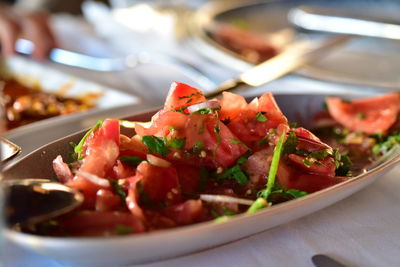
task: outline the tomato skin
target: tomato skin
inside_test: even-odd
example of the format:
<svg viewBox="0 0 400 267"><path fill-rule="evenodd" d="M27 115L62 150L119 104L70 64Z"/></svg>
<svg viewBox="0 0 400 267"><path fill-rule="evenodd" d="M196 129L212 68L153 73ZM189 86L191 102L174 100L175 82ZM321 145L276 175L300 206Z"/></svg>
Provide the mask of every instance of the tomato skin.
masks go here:
<svg viewBox="0 0 400 267"><path fill-rule="evenodd" d="M115 194L110 190L106 189L101 189L97 191L96 195L95 210L98 211L109 211L116 210L120 205L121 207L121 201L120 197Z"/></svg>
<svg viewBox="0 0 400 267"><path fill-rule="evenodd" d="M58 227L61 231L73 236L103 236L111 234L116 234L116 228L119 226L126 226L131 228L134 234L144 232L145 228L142 222L129 212L103 211L92 211L84 210L86 211L81 211L65 216L59 218L59 225Z"/></svg>
<svg viewBox="0 0 400 267"><path fill-rule="evenodd" d="M181 199L181 191L178 176L175 168L171 167L160 167L152 165L147 162L141 162L137 168L137 175L141 181L142 186L144 192L152 203L158 205L161 201L168 205L180 203Z"/></svg>
<svg viewBox="0 0 400 267"><path fill-rule="evenodd" d="M198 167L194 167L187 165L180 164L176 164L174 165L177 171L180 187L181 185L182 192L187 193L195 193L197 192L199 188L200 178L200 171Z"/></svg>
<svg viewBox="0 0 400 267"><path fill-rule="evenodd" d="M166 216L172 219L179 225L183 225L190 224L196 222L202 213L203 209L202 202L201 200L188 200L184 202L170 207L167 207L163 212Z"/></svg>
<svg viewBox="0 0 400 267"><path fill-rule="evenodd" d="M218 111L220 120L233 119L239 115L242 111L246 109L248 105L244 97L233 93L227 92L223 92L222 97L220 101L221 108L219 112Z"/></svg>
<svg viewBox="0 0 400 267"><path fill-rule="evenodd" d="M203 146L202 150L206 151L206 156L203 158L202 163L216 168L220 166L227 167L232 166L240 156L244 154L247 150L247 145L234 143L235 141L240 141L229 129L225 124L218 120L217 116L213 114L190 114L186 125L184 137L186 137L185 150L192 151L198 142L202 142ZM219 128L219 133L217 133L217 128Z"/></svg>
<svg viewBox="0 0 400 267"><path fill-rule="evenodd" d="M326 99L328 110L331 116L342 125L352 131L359 132L363 132L368 134L381 133L385 132L393 125L396 120L400 105L400 98L398 93L389 93L381 96L353 101L351 102L345 102L341 99L336 97L330 97Z"/></svg>
<svg viewBox="0 0 400 267"><path fill-rule="evenodd" d="M337 177L317 174L307 173L303 170L298 169L287 161L281 159L279 166L277 176L277 180L282 187L286 189L295 189L309 193L312 193L329 187L342 182L346 181L351 178L345 177Z"/></svg>
<svg viewBox="0 0 400 267"><path fill-rule="evenodd" d="M307 157L294 154L289 154L288 157L298 168L300 168L309 173L328 176L333 177L335 176L335 172L336 166L332 157L326 157L326 158L322 160L318 160L318 163L314 163L309 167L306 166L303 160Z"/></svg>
<svg viewBox="0 0 400 267"><path fill-rule="evenodd" d="M181 83L177 82L173 82L168 93L165 103L164 110L178 110L189 105L192 105L206 101L206 100L203 94L200 90L193 88L188 85Z"/></svg>
<svg viewBox="0 0 400 267"><path fill-rule="evenodd" d="M168 110L161 110L155 114L152 118L150 127L146 128L139 124L136 124L135 129L136 133L140 136L154 135L155 136L167 136L170 132L172 127L178 131L184 129L188 116L179 112L172 111Z"/></svg>
<svg viewBox="0 0 400 267"><path fill-rule="evenodd" d="M230 105L232 105L229 100L235 98L228 94L223 96L227 98L221 100L221 109L220 113L225 117L229 117L230 121L227 125L234 135L238 137L241 141L254 150L258 150L257 142L264 138L268 134L270 129L275 129L280 125L288 125L287 119L282 113L279 108L271 93L265 93L259 98L254 98L250 103L245 106L241 100L239 106L241 110L239 111L231 111L236 109ZM265 120L257 118L257 113L261 113L265 118Z"/></svg>

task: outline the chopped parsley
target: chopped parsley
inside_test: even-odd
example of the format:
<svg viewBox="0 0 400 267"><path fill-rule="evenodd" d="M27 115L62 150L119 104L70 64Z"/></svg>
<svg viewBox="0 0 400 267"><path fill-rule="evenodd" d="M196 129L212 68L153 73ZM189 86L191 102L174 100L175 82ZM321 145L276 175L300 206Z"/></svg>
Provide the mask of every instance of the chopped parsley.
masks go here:
<svg viewBox="0 0 400 267"><path fill-rule="evenodd" d="M336 168L335 173L336 176L351 176L350 167L352 163L350 159L347 155L341 154L338 149L334 149L333 152L335 163Z"/></svg>
<svg viewBox="0 0 400 267"><path fill-rule="evenodd" d="M151 153L156 153L160 155L161 156L167 156L170 152L170 151L166 145L164 139L165 138L162 138L154 136L143 136L142 139L143 144L145 144L148 148Z"/></svg>
<svg viewBox="0 0 400 267"><path fill-rule="evenodd" d="M183 148L185 145L186 139L184 138L174 138L174 139L167 140L169 139L164 139L165 141L166 146L172 148L179 149L179 150Z"/></svg>
<svg viewBox="0 0 400 267"><path fill-rule="evenodd" d="M183 96L179 96L178 99L184 99L191 98L195 96L203 96L203 93L199 92L195 92L189 95Z"/></svg>
<svg viewBox="0 0 400 267"><path fill-rule="evenodd" d="M133 231L132 227L123 225L117 225L115 228L115 230L116 234L120 235L124 235L132 233Z"/></svg>
<svg viewBox="0 0 400 267"><path fill-rule="evenodd" d="M118 182L117 180L109 179L109 181L112 187L114 192L120 197L121 203L125 206L127 194L126 193Z"/></svg>
<svg viewBox="0 0 400 267"><path fill-rule="evenodd" d="M212 108L207 107L200 109L192 113L207 114L212 114L217 112L215 111L217 111L221 108Z"/></svg>
<svg viewBox="0 0 400 267"><path fill-rule="evenodd" d="M85 142L85 141L91 132L92 132L101 126L103 122L104 121L100 120L87 132L86 133L77 145L71 142L70 144L73 146L74 146L74 154L75 152L73 159L76 160L82 160L83 158L83 146Z"/></svg>
<svg viewBox="0 0 400 267"><path fill-rule="evenodd" d="M296 147L298 143L298 139L294 131L290 131L286 140L283 146L282 150L282 154L291 154L296 152Z"/></svg>
<svg viewBox="0 0 400 267"><path fill-rule="evenodd" d="M240 165L237 164L232 167L226 170L221 174L219 174L217 175L217 179L223 179L232 178L236 180L239 184L243 185L247 183L248 182L248 178L244 171L241 169Z"/></svg>
<svg viewBox="0 0 400 267"><path fill-rule="evenodd" d="M229 137L228 139L230 140L232 144L243 144L243 142L239 140Z"/></svg>
<svg viewBox="0 0 400 267"><path fill-rule="evenodd" d="M197 140L194 145L192 149L193 152L195 153L199 153L203 150L204 146L204 142L201 140Z"/></svg>
<svg viewBox="0 0 400 267"><path fill-rule="evenodd" d="M292 128L296 128L297 126L297 122L289 122L289 126L292 130Z"/></svg>
<svg viewBox="0 0 400 267"><path fill-rule="evenodd" d="M268 121L268 119L264 114L263 112L259 112L255 115L255 119L259 122L264 122Z"/></svg>
<svg viewBox="0 0 400 267"><path fill-rule="evenodd" d="M374 136L377 140L378 143L372 148L372 151L373 155L377 156L386 154L390 150L392 149L394 145L399 144L400 144L400 132L396 132L392 135L387 137L386 140L382 140L385 139L381 136L378 137L380 137L379 139Z"/></svg>
<svg viewBox="0 0 400 267"><path fill-rule="evenodd" d="M141 182L142 181L140 181L136 183L136 187L138 191L139 195L139 197L146 207L150 208L154 207L154 205L151 200L150 200L148 195L144 191L143 186Z"/></svg>
<svg viewBox="0 0 400 267"><path fill-rule="evenodd" d="M132 156L124 155L125 156L121 156L119 159L121 162L126 163L130 165L135 167L139 165L142 161L146 161L145 160L141 158L136 156Z"/></svg>
<svg viewBox="0 0 400 267"><path fill-rule="evenodd" d="M333 153L332 149L324 149L315 151L309 153L307 157L303 159L303 164L308 168L310 168L313 164L317 164L319 165L321 164L319 160L321 160L328 156L329 155L333 155Z"/></svg>
<svg viewBox="0 0 400 267"><path fill-rule="evenodd" d="M361 119L365 119L366 116L365 113L360 112L356 114L356 116L357 118L363 120Z"/></svg>

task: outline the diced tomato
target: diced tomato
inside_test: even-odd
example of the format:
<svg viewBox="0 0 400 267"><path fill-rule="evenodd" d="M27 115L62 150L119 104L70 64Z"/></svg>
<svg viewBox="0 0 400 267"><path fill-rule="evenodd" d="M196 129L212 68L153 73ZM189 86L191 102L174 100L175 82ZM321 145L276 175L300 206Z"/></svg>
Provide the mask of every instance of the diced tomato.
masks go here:
<svg viewBox="0 0 400 267"><path fill-rule="evenodd" d="M119 196L115 194L110 190L106 189L101 189L97 191L96 195L95 210L98 211L111 211L117 209L120 205L121 207L121 200Z"/></svg>
<svg viewBox="0 0 400 267"><path fill-rule="evenodd" d="M131 213L138 219L145 224L146 220L142 209L139 205L139 193L137 187L137 183L140 181L141 177L137 176L133 176L135 177L128 178L129 182L128 195L126 199L126 204Z"/></svg>
<svg viewBox="0 0 400 267"><path fill-rule="evenodd" d="M304 138L313 140L319 142L321 142L321 140L311 132L308 130L304 128L300 127L296 128L295 127L294 131L296 135L296 136L300 137L304 137Z"/></svg>
<svg viewBox="0 0 400 267"><path fill-rule="evenodd" d="M69 167L66 163L65 164L61 155L59 155L53 160L52 167L53 165L53 169L57 177L61 183L66 183L71 180L73 179L73 175Z"/></svg>
<svg viewBox="0 0 400 267"><path fill-rule="evenodd" d="M249 157L247 161L242 167L246 172L249 176L251 181L256 184L265 184L267 179L272 159L273 151L273 147L269 147L256 152L255 152Z"/></svg>
<svg viewBox="0 0 400 267"><path fill-rule="evenodd" d="M353 101L351 102L345 102L341 99L336 97L330 97L326 99L326 101L330 115L338 122L345 127L352 131L360 132L364 132L368 134L378 133L382 133L389 129L395 122L399 111L400 101L399 93L389 93L381 96Z"/></svg>
<svg viewBox="0 0 400 267"><path fill-rule="evenodd" d="M119 155L119 124L118 120L105 120L100 128L99 128L90 134L85 143L86 149L85 156L79 171L81 171L95 175L101 178L105 178L107 173L109 172L114 165ZM102 187L93 183L86 178L78 174L74 179L68 182L67 185L81 190L85 197L84 204L85 207L94 207L96 195L97 191L102 188Z"/></svg>
<svg viewBox="0 0 400 267"><path fill-rule="evenodd" d="M175 167L177 171L180 187L181 185L182 192L187 193L193 193L197 192L199 188L200 178L200 170L198 167L194 167L187 165L180 164L176 164Z"/></svg>
<svg viewBox="0 0 400 267"><path fill-rule="evenodd" d="M186 106L195 104L206 101L206 100L203 94L200 90L193 88L185 84L177 82L172 82L171 86L164 105L164 110L178 110L181 108L185 108Z"/></svg>
<svg viewBox="0 0 400 267"><path fill-rule="evenodd" d="M221 108L219 112L219 118L222 120L228 119L232 119L239 115L242 111L246 110L246 109L248 105L246 101L243 96L236 94L228 92L222 92L222 97L220 102Z"/></svg>
<svg viewBox="0 0 400 267"><path fill-rule="evenodd" d="M74 236L103 236L113 234L118 234L118 227L126 227L134 233L139 233L144 232L145 228L142 222L129 212L103 211L80 211L67 216L62 217L58 220L59 224L58 227L61 231Z"/></svg>
<svg viewBox="0 0 400 267"><path fill-rule="evenodd" d="M168 206L165 210L164 208L164 214L168 217L172 219L179 225L184 225L196 222L200 216L203 208L201 200L188 200L183 203L169 207Z"/></svg>
<svg viewBox="0 0 400 267"><path fill-rule="evenodd" d="M178 204L181 200L181 191L180 187L177 173L175 168L171 167L160 167L152 165L147 162L143 162L138 165L137 170L137 175L141 181L141 184L143 188L143 192L151 203L157 205L161 202L168 204Z"/></svg>
<svg viewBox="0 0 400 267"><path fill-rule="evenodd" d="M123 164L120 160L117 160L115 165L112 168L107 174L106 177L116 180L125 178L129 177L134 176L136 172L136 168L127 164Z"/></svg>
<svg viewBox="0 0 400 267"><path fill-rule="evenodd" d="M244 154L248 150L247 146L241 143L240 139L235 136L228 128L225 124L218 120L214 114L190 114L185 129L185 136L186 138L185 149L190 151L200 143L202 148L200 149L207 153L203 158L206 160L207 165L212 165L213 167L217 167L221 166L226 167L232 166L240 156Z"/></svg>
<svg viewBox="0 0 400 267"><path fill-rule="evenodd" d="M235 135L248 146L252 148L257 148L257 142L264 138L268 134L270 129L276 129L281 124L287 125L287 120L278 107L271 93L265 93L260 98L256 98L247 105L247 107L240 112L234 117L232 116L236 113L231 113L230 121L227 125L234 135ZM222 101L223 105L220 110L224 114L229 113L230 108L228 100L227 102Z"/></svg>
<svg viewBox="0 0 400 267"><path fill-rule="evenodd" d="M329 156L312 164L308 167L304 162L305 156L302 156L294 154L291 154L287 157L299 168L300 168L309 173L323 175L334 177L335 176L335 172L336 166L332 157Z"/></svg>
<svg viewBox="0 0 400 267"><path fill-rule="evenodd" d="M319 175L307 173L298 169L294 166L285 161L281 160L279 166L277 176L277 180L282 187L286 189L295 189L309 193L315 192L350 179L346 177L334 177L326 175Z"/></svg>
<svg viewBox="0 0 400 267"><path fill-rule="evenodd" d="M151 126L148 128L144 127L140 124L136 124L135 129L136 133L140 136L154 135L157 136L166 136L170 133L172 128L178 131L184 128L187 120L187 115L177 112L173 111L161 110L155 114L152 118L151 122Z"/></svg>

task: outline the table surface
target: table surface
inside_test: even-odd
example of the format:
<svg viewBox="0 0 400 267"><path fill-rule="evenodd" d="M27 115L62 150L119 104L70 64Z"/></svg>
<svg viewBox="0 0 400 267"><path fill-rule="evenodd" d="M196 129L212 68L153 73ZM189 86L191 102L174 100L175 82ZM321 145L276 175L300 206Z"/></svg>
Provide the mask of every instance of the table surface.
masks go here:
<svg viewBox="0 0 400 267"><path fill-rule="evenodd" d="M400 168L396 168L363 190L327 208L302 218L241 240L189 255L172 259L141 265L149 267L166 266L312 266L311 257L316 254L326 254L349 266L400 266L400 205ZM99 74L94 72L50 64L54 68L119 89L126 92L138 95L144 100L142 108L151 108L161 104L172 79L191 83L190 78L185 76L176 69L169 66L146 65L128 72ZM68 263L61 263L57 261L23 249L5 241L3 257L3 266L68 266ZM321 92L329 92L335 85L291 75L273 82L261 88L253 90L255 94L264 90L293 90L297 92L304 92L311 89ZM220 69L217 77L213 76L216 83L228 78L235 74L225 69ZM70 132L78 130L79 125L73 122L65 128ZM45 128L29 134L40 136L49 130ZM57 138L56 134L52 136L44 136L36 146L43 142L47 142L49 138ZM338 90L354 90L354 87L342 85ZM27 151L33 150L35 146L27 144L23 148ZM75 18L66 18L74 22ZM19 136L21 142L25 137ZM65 21L65 17L57 20Z"/></svg>

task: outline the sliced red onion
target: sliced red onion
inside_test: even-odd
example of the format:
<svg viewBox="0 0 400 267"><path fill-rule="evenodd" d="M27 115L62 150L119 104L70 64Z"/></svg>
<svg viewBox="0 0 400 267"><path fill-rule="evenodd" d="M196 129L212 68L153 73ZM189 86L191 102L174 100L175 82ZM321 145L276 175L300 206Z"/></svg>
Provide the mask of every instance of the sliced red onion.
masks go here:
<svg viewBox="0 0 400 267"><path fill-rule="evenodd" d="M99 185L97 186L106 187L104 188L110 187L110 183L107 179L99 177L96 175L82 171L78 171L77 174L88 180L94 184Z"/></svg>
<svg viewBox="0 0 400 267"><path fill-rule="evenodd" d="M200 197L201 200L208 202L217 202L230 203L234 203L251 206L252 205L254 201L252 200L239 198L223 195L217 195L205 194L201 194Z"/></svg>
<svg viewBox="0 0 400 267"><path fill-rule="evenodd" d="M203 102L196 104L192 105L188 107L187 108L190 113L199 111L200 110L206 108L214 109L218 109L221 107L219 101L214 100L210 100L210 101Z"/></svg>
<svg viewBox="0 0 400 267"><path fill-rule="evenodd" d="M150 164L155 166L162 167L166 168L171 166L171 163L169 161L162 159L150 154L147 154L146 159L147 157L147 160Z"/></svg>

